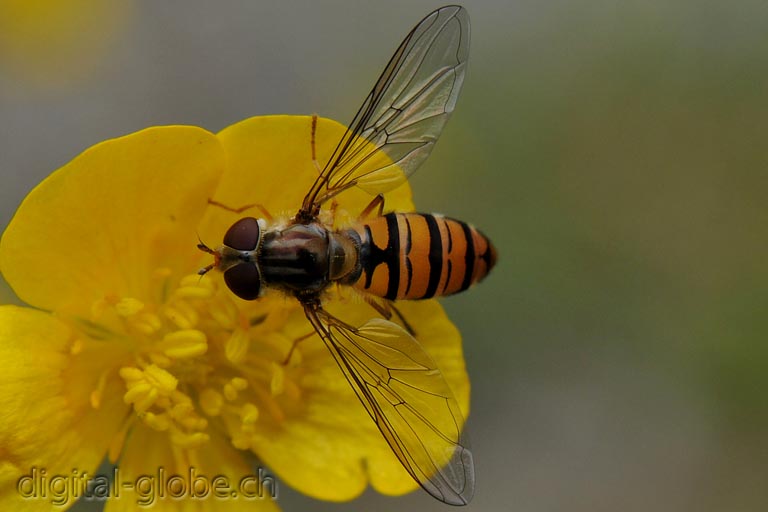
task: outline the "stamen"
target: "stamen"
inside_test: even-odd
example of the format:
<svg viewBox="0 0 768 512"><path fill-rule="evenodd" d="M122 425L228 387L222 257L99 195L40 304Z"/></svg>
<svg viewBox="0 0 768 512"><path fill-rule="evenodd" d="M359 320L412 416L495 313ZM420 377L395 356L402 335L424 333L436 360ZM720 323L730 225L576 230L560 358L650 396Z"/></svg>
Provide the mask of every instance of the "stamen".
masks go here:
<svg viewBox="0 0 768 512"><path fill-rule="evenodd" d="M156 352L152 352L148 354L150 359L153 363L159 367L164 368L169 368L172 364L172 360L168 357L163 354Z"/></svg>
<svg viewBox="0 0 768 512"><path fill-rule="evenodd" d="M187 416L192 413L194 409L191 403L187 402L175 404L169 411L169 415L174 419L179 420L183 419Z"/></svg>
<svg viewBox="0 0 768 512"><path fill-rule="evenodd" d="M179 288L183 288L193 286L205 288L213 290L214 289L214 285L212 280L207 278L202 280L197 274L187 274L180 280L179 284Z"/></svg>
<svg viewBox="0 0 768 512"><path fill-rule="evenodd" d="M197 448L208 442L210 440L210 436L206 433L202 432L184 433L180 431L173 431L170 438L173 443L184 448Z"/></svg>
<svg viewBox="0 0 768 512"><path fill-rule="evenodd" d="M145 382L139 382L129 388L124 395L123 399L126 404L130 404L144 398L153 388L149 383Z"/></svg>
<svg viewBox="0 0 768 512"><path fill-rule="evenodd" d="M96 389L91 392L90 397L90 404L93 409L99 409L101 402L108 374L112 370L109 369L102 372L99 377L97 384Z"/></svg>
<svg viewBox="0 0 768 512"><path fill-rule="evenodd" d="M169 357L177 359L196 357L205 354L208 348L207 337L204 332L194 329L186 329L173 332L165 335L162 341L158 344L158 348Z"/></svg>
<svg viewBox="0 0 768 512"><path fill-rule="evenodd" d="M199 400L200 405L204 413L213 417L218 416L221 412L224 402L224 398L220 393L215 390L210 388L206 388L200 393Z"/></svg>
<svg viewBox="0 0 768 512"><path fill-rule="evenodd" d="M146 424L155 430L160 432L168 430L171 426L171 422L165 414L154 414L151 412L147 412L142 419L143 419L144 423Z"/></svg>
<svg viewBox="0 0 768 512"><path fill-rule="evenodd" d="M134 315L141 311L145 307L144 303L134 298L123 298L118 301L114 306L117 313L121 316L125 317L129 317Z"/></svg>
<svg viewBox="0 0 768 512"><path fill-rule="evenodd" d="M231 336L228 339L225 344L225 356L232 364L239 364L244 360L249 348L250 339L249 338L248 333L241 329L235 329Z"/></svg>
<svg viewBox="0 0 768 512"><path fill-rule="evenodd" d="M249 403L245 403L240 410L240 414L243 424L253 425L257 421L259 416L259 411L255 404Z"/></svg>
<svg viewBox="0 0 768 512"><path fill-rule="evenodd" d="M143 397L134 402L133 406L135 411L139 414L146 412L154 403L157 398L159 394L157 388L151 388Z"/></svg>
<svg viewBox="0 0 768 512"><path fill-rule="evenodd" d="M179 404L192 404L191 398L181 391L176 389L171 392L170 397L174 403Z"/></svg>
<svg viewBox="0 0 768 512"><path fill-rule="evenodd" d="M236 388L232 384L228 382L223 386L224 397L229 401L233 401L237 399L238 393Z"/></svg>
<svg viewBox="0 0 768 512"><path fill-rule="evenodd" d="M225 329L229 330L233 329L237 325L238 317L238 312L236 307L230 300L222 300L220 301L215 301L210 306L208 312L216 323Z"/></svg>
<svg viewBox="0 0 768 512"><path fill-rule="evenodd" d="M127 381L135 381L142 380L144 375L143 371L137 368L133 367L124 367L119 370L120 377Z"/></svg>
<svg viewBox="0 0 768 512"><path fill-rule="evenodd" d="M136 413L141 414L145 412L162 396L167 396L175 389L178 384L178 380L171 374L165 370L151 363L143 372L135 368L128 367L120 369L120 374L126 381L126 385L128 389L124 395L123 399L126 404L132 404ZM141 376L138 375L137 371L141 372Z"/></svg>
<svg viewBox="0 0 768 512"><path fill-rule="evenodd" d="M195 310L185 301L178 301L172 306L166 306L164 309L164 315L180 329L190 329L195 327L199 319L199 316Z"/></svg>
<svg viewBox="0 0 768 512"><path fill-rule="evenodd" d="M246 450L250 449L251 445L251 438L243 433L236 430L231 436L231 442L233 446L237 449L242 450Z"/></svg>
<svg viewBox="0 0 768 512"><path fill-rule="evenodd" d="M202 431L206 429L208 425L208 421L203 418L189 416L179 420L180 424L189 430Z"/></svg>
<svg viewBox="0 0 768 512"><path fill-rule="evenodd" d="M247 389L248 385L248 381L245 379L241 377L233 377L230 382L234 388L240 391Z"/></svg>
<svg viewBox="0 0 768 512"><path fill-rule="evenodd" d="M150 382L156 385L164 391L169 392L175 390L178 384L178 379L167 371L154 365L149 365L143 372Z"/></svg>
<svg viewBox="0 0 768 512"><path fill-rule="evenodd" d="M169 397L165 396L160 396L156 401L155 405L159 408L162 409L168 409L172 407L173 403Z"/></svg>
<svg viewBox="0 0 768 512"><path fill-rule="evenodd" d="M277 396L283 393L284 389L285 375L284 368L283 366L273 362L272 365L272 377L270 383L270 391L273 396Z"/></svg>
<svg viewBox="0 0 768 512"><path fill-rule="evenodd" d="M160 330L163 326L162 321L157 314L148 312L139 313L131 324L134 328L143 334L149 336Z"/></svg>
<svg viewBox="0 0 768 512"><path fill-rule="evenodd" d="M289 377L293 373L278 362L293 346L292 340L278 331L288 319L288 310L268 302L242 311L231 297L219 288L215 280L195 275L182 276L176 289L171 288L171 270L163 268L155 271L153 275L164 285L161 303L144 303L138 299L111 295L94 304L94 311L106 309L112 319L123 318L119 326L133 334L141 333L134 363L119 369L119 375L125 383L124 402L132 407L131 421L138 418L154 431L165 432L171 442L173 456L185 460L194 449L211 440L208 430L211 418L217 417L216 425L224 424L234 447L244 449L251 448L260 434L259 420L265 414L279 423L286 419L281 397L297 401L302 394L299 385ZM99 408L108 376L102 374L90 398L92 407ZM122 430L109 446L109 460L117 460L127 434ZM69 351L79 354L84 348L84 341L74 339Z"/></svg>
<svg viewBox="0 0 768 512"><path fill-rule="evenodd" d="M179 288L176 289L175 296L179 298L202 299L208 299L212 297L215 290L210 279L196 275L190 275L182 278Z"/></svg>

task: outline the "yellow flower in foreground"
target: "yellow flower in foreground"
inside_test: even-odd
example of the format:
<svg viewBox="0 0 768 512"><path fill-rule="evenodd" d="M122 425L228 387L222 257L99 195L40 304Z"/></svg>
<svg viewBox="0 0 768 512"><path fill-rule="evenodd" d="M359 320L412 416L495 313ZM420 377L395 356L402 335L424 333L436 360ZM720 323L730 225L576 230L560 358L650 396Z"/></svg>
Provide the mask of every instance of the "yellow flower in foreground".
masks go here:
<svg viewBox="0 0 768 512"><path fill-rule="evenodd" d="M252 454L286 483L311 496L328 500L349 500L360 494L368 483L382 493L396 495L416 488L366 413L318 336L301 341L288 364L283 364L294 340L312 331L295 299L275 295L250 303L234 298L219 275L196 276L196 271L210 259L196 250L197 236L215 246L238 215L208 204L208 198L233 206L259 202L272 213L293 215L317 173L310 159L310 117L273 116L248 119L214 135L200 128L179 126L152 128L94 146L45 180L26 197L0 241L0 270L20 298L34 308L0 306L0 507L51 507L52 497L31 496L30 472L44 470L48 476L87 473L92 476L105 456L118 465L122 484L163 471L168 475L223 475L234 488L243 475L258 475ZM469 394L459 335L435 300L404 303L401 309L419 334L419 338L443 372L466 414ZM329 311L359 326L374 314L370 306L332 291ZM318 128L318 158L327 158L345 128L335 122L321 119ZM354 189L339 196L338 218L355 218L371 197ZM143 493L123 489L106 503L109 510L133 510ZM387 208L411 211L410 190L406 185L387 195ZM240 508L244 498L208 498L207 506ZM186 502L163 497L155 500L168 508L182 508ZM265 497L254 504L275 509L266 484Z"/></svg>

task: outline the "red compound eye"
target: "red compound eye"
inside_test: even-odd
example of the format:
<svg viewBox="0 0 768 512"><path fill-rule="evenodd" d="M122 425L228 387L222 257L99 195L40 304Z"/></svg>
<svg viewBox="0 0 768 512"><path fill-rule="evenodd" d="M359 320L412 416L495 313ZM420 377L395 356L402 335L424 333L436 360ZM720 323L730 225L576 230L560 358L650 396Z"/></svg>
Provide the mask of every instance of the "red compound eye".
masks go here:
<svg viewBox="0 0 768 512"><path fill-rule="evenodd" d="M233 293L242 299L247 300L253 300L258 298L260 290L260 278L259 271L253 263L245 262L236 265L228 269L224 273L224 279L226 284Z"/></svg>
<svg viewBox="0 0 768 512"><path fill-rule="evenodd" d="M244 251L250 251L256 249L260 236L260 227L256 218L250 217L246 217L237 221L229 228L224 237L223 241L225 245L237 250Z"/></svg>

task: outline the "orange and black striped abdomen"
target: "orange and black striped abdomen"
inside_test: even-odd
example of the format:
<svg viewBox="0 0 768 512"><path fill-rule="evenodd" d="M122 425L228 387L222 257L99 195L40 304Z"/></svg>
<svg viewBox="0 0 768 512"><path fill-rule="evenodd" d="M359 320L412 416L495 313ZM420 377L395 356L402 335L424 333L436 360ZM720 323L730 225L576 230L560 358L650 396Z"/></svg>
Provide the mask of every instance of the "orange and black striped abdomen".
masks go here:
<svg viewBox="0 0 768 512"><path fill-rule="evenodd" d="M438 215L413 213L402 214L390 213L353 228L361 238L360 262L363 270L352 286L372 294L390 299L421 299L456 293L464 290L485 277L495 263L496 251L488 239L475 228L463 222Z"/></svg>

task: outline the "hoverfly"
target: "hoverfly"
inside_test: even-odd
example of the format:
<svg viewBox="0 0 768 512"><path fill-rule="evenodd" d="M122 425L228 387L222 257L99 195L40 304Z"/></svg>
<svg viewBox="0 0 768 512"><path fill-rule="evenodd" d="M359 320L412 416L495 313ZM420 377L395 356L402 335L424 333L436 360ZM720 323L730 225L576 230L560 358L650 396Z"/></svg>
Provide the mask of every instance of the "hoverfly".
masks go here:
<svg viewBox="0 0 768 512"><path fill-rule="evenodd" d="M427 158L455 106L468 62L469 22L467 11L459 6L445 6L429 14L405 37L339 142L293 218L286 224L270 226L268 219L241 218L227 230L221 246L213 250L201 243L198 247L214 256L214 262L199 273L220 269L228 288L245 301L259 298L267 288L281 290L299 300L310 323L327 346L354 391L407 472L432 496L450 505L466 505L473 496L475 483L473 457L463 430L464 420L449 386L394 304L395 300L431 298L460 292L484 277L495 264L496 251L484 234L464 222L433 214L383 212L383 192L399 184ZM380 315L359 327L348 324L323 309L324 291L333 284L349 286L361 293ZM338 230L320 220L321 207L338 194L365 183L365 191L377 194L356 225ZM378 216L362 221L377 209ZM401 323L391 321L395 314Z"/></svg>

